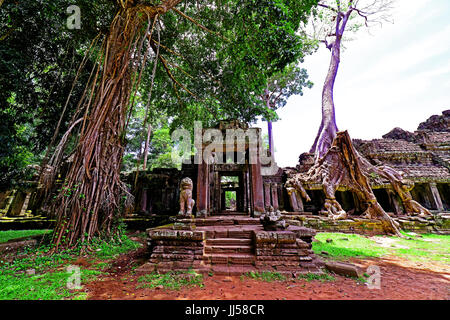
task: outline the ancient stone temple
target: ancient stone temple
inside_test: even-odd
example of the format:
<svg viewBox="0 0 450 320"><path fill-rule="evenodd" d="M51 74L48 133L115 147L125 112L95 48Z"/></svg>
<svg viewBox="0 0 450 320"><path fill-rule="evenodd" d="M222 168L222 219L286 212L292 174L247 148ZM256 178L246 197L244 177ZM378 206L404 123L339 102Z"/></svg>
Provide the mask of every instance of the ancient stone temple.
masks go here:
<svg viewBox="0 0 450 320"><path fill-rule="evenodd" d="M253 155L250 151L251 145L248 138L255 137L256 141L260 141L260 128L250 128L245 124L234 120L232 121L221 121L216 128L203 129L202 136L208 130L215 129L215 134L223 136L219 142L202 142L200 155L210 149L214 159L209 163L203 159L197 164L193 156L191 163L182 165L182 170L170 169L158 169L148 173L140 173L137 187L133 192L136 196L136 212L162 214L177 211L179 191L178 186L182 178L188 177L194 182L193 197L196 203L193 213L197 216L211 216L232 213L225 205L226 193L234 193L236 200L235 213L258 217L265 212L265 208L271 205L276 209L283 209L284 202L283 197L282 170L269 162L261 163L261 148L256 145ZM239 130L246 139L240 146L236 139L231 145L227 143L227 131L237 133L233 130ZM130 180L135 178L132 173Z"/></svg>
<svg viewBox="0 0 450 320"><path fill-rule="evenodd" d="M241 146L236 142L227 145L226 135L233 130L238 130L246 136L255 138L260 143L260 128L249 128L238 121L221 121L215 129L216 138L222 136L212 142L202 142L201 153L211 151L212 161L183 165L180 176L193 181L192 196L197 204L192 216L188 215L182 210L170 226L148 229L151 256L149 261L138 270L142 272L184 270L192 268L200 272L213 272L217 274L235 275L251 271L274 271L291 274L310 272L320 272L321 261L312 253L311 244L316 231L300 226L290 226L283 220L279 209L283 208L285 191L282 186L282 171L274 163L272 158L263 165L260 157L262 150L252 144L251 139L245 139ZM227 192L235 193L236 201L232 208L226 206L225 196ZM150 199L148 189L143 189L145 194L141 199Z"/></svg>
<svg viewBox="0 0 450 320"><path fill-rule="evenodd" d="M355 148L374 165L388 165L396 170L404 173L404 177L414 183L414 187L411 191L413 198L429 210L437 212L450 211L450 132L449 125L450 111L444 111L443 115L431 117L436 120L427 126L426 122L420 125L418 130L413 133L405 131L399 128L395 128L381 139L369 140L370 141L354 139ZM385 211L400 215L404 213L402 205L392 189L388 181L372 186L379 202ZM318 212L323 202L323 197L320 185L309 185L305 187L312 200L310 204L305 204L306 211ZM343 191L336 194L337 199L346 211L352 210L356 213L361 213L360 205L350 192ZM313 154L305 153L300 156L298 167L285 170L288 175L297 172L306 172L313 164ZM301 212L304 203L300 197L298 208ZM441 125L436 127L436 121ZM446 122L446 126L441 124Z"/></svg>
<svg viewBox="0 0 450 320"><path fill-rule="evenodd" d="M375 196L384 210L398 221L403 229L421 232L430 232L449 233L450 189L450 109L439 116L433 116L425 122L421 124L416 132L408 132L399 128L395 128L381 139L367 140L353 139L354 147L374 165L386 165L402 173L404 178L412 182L413 186L411 193L412 198L433 213L431 217L411 217L406 213L401 200L396 194L388 180L372 185ZM300 212L302 216L294 217L301 221L301 225L309 226L321 230L352 232L375 233L381 232L376 224L360 219L359 215L363 212L363 207L358 201L356 195L342 187L336 193L336 199L352 218L340 222L330 221L319 215L326 199L322 190L322 185L304 185L305 191L311 200L305 203L305 197L301 197L297 192L291 194L289 211ZM285 168L284 172L289 177L298 172L307 172L314 162L314 154L304 153L299 156L299 163L296 168Z"/></svg>
<svg viewBox="0 0 450 320"><path fill-rule="evenodd" d="M141 229L151 226L166 225L148 230L150 242L151 258L142 270L157 270L162 271L191 268L207 272L212 271L227 274L236 274L253 270L276 271L291 273L318 271L321 264L311 250L311 244L316 230L371 234L384 234L380 221L361 218L362 206L352 192L339 188L335 197L349 216L344 220L333 220L321 214L325 200L321 185L305 185L302 194L285 186L286 181L295 173L307 171L313 163L313 154L303 153L296 168L279 168L268 152L261 147L261 130L235 120L219 122L214 128L204 128L199 133L203 138L196 148L202 156L194 156L179 169L158 169L123 174L122 180L127 182L134 197L134 205L126 214L125 221L130 228ZM416 232L450 234L450 111L444 111L442 115L432 117L421 124L415 133L396 128L381 138L368 141L354 139L354 144L358 151L374 165L384 164L404 173L405 178L415 183L411 191L412 198L430 211L432 216L422 217L406 215L402 202L394 192L388 181L372 185L376 197L383 209L397 221L402 229ZM51 222L51 217L37 216L40 201L36 201L37 183L30 181L15 189L0 192L0 228L11 228L12 224L20 220L19 228L28 219L42 223ZM189 192L185 193L182 180L190 178ZM180 205L185 205L185 210L180 210ZM233 203L226 203L231 197Z"/></svg>

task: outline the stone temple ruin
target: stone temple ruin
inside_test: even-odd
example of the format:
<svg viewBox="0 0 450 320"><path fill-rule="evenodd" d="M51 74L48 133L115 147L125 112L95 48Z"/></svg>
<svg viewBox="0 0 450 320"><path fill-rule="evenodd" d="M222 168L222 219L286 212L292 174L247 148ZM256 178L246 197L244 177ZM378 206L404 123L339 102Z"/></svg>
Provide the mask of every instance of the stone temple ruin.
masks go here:
<svg viewBox="0 0 450 320"><path fill-rule="evenodd" d="M253 271L276 271L284 273L311 272L320 272L321 261L311 251L311 243L316 231L300 226L288 226L282 218L280 211L284 206L282 182L282 170L278 169L274 176L263 175L267 171L256 156L256 161L250 161L251 147L248 141L240 151L236 143L232 143L232 154L237 158L239 151L242 158L239 164L219 161L219 157L225 157L226 146L213 141L216 145L213 162L183 165L180 176L193 182L192 195L196 200L196 207L190 216L182 209L171 225L148 230L151 255L149 262L138 269L142 272L181 270L192 268L200 272L232 275ZM261 129L251 128L237 121L221 121L217 129L225 137L227 129L240 129L245 132L253 131L259 139ZM151 209L149 189L141 189L140 211ZM236 192L236 203L234 209L227 208L225 201L225 192ZM205 144L202 145L202 152L211 144ZM183 190L179 199L183 199Z"/></svg>
<svg viewBox="0 0 450 320"><path fill-rule="evenodd" d="M135 198L134 207L127 212L126 223L140 229L149 220L152 227L166 223L164 227L148 228L150 260L141 267L141 271L156 271L182 270L193 268L199 271L227 274L238 274L250 271L275 271L287 273L318 272L322 262L312 253L311 246L316 230L370 234L384 234L380 221L361 218L362 206L351 192L341 189L336 192L336 199L349 214L345 220L333 220L321 214L325 199L321 185L304 185L306 196L312 200L305 202L305 195L285 188L286 181L296 173L307 171L313 164L313 155L308 153L301 154L296 168L278 168L272 157L269 164L250 161L250 144L245 143L243 151L237 147L233 151L235 160L240 153L241 163L216 160L223 155L219 152L214 153L216 161L183 164L181 169L157 169L124 175L123 179L133 186L131 191ZM378 201L385 211L399 223L402 229L422 233L435 233L450 234L450 109L441 115L432 117L420 125L417 131L409 132L396 128L381 138L369 141L354 139L354 144L357 150L373 164L385 164L404 173L404 177L415 183L411 191L412 197L434 215L425 217L412 216L405 212L401 199L396 196L388 181L372 186ZM30 219L46 221L36 209L36 184L29 182L26 187L0 193L0 223ZM215 129L225 135L227 129L240 129L247 133L253 132L260 138L260 128L249 128L246 124L236 121L221 121ZM226 194L234 194L235 200L230 207L226 201ZM203 144L201 149L208 148L209 144ZM186 209L180 210L181 204Z"/></svg>

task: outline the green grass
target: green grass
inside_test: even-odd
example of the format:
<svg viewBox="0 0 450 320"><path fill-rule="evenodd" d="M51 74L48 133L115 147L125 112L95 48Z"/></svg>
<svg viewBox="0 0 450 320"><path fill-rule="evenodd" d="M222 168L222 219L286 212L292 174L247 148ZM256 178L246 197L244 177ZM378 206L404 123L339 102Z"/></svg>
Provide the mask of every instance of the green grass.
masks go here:
<svg viewBox="0 0 450 320"><path fill-rule="evenodd" d="M396 239L396 244L409 247L409 249L403 248L392 248L396 255L402 256L414 261L420 261L429 260L442 262L450 265L450 236L446 235L424 234L419 237L405 234L413 239L409 240L395 237L390 237Z"/></svg>
<svg viewBox="0 0 450 320"><path fill-rule="evenodd" d="M50 300L73 299L75 300L87 298L84 292L69 290L67 287L67 281L71 274L64 271L58 271L56 272L46 272L41 274L29 275L25 273L19 274L0 274L0 300ZM101 272L93 270L81 269L81 285L95 278Z"/></svg>
<svg viewBox="0 0 450 320"><path fill-rule="evenodd" d="M52 249L52 245L43 245L37 248L25 248L14 254L0 256L0 300L11 300L15 299L22 300L28 299L35 300L76 299L85 299L86 295L82 292L72 291L66 288L66 284L71 274L66 271L66 267L81 256L81 246L71 250L66 250L51 254L48 253ZM115 258L120 254L125 253L140 247L140 243L135 242L124 235L114 240L106 242L107 241L97 240L92 242L90 248L92 252L82 257L89 260L93 265L91 269L81 268L81 280L83 284L94 279L101 274L101 270L105 269L110 265L108 261ZM32 270L34 274L28 274L26 271Z"/></svg>
<svg viewBox="0 0 450 320"><path fill-rule="evenodd" d="M245 276L246 277L252 279L268 282L278 281L282 281L286 280L286 277L281 274L277 272L255 272L251 271L253 272L248 272L241 276L241 280L243 280Z"/></svg>
<svg viewBox="0 0 450 320"><path fill-rule="evenodd" d="M253 272L248 272L241 276L241 280L244 280L246 278L252 279L260 281L270 282L277 281L286 281L287 279L286 277L278 272L255 272L251 271ZM318 274L311 273L307 273L298 275L297 279L302 279L308 281L318 280L322 282L327 281L333 281L336 279L328 273Z"/></svg>
<svg viewBox="0 0 450 320"><path fill-rule="evenodd" d="M327 252L330 257L339 258L360 257L358 258L371 257L379 257L389 252L384 248L380 247L373 241L363 236L355 234L331 233L318 233L315 238L321 242L313 242L312 248L316 254L321 254L322 251ZM326 242L327 239L333 239L331 243ZM344 238L349 240L341 240Z"/></svg>
<svg viewBox="0 0 450 320"><path fill-rule="evenodd" d="M130 239L126 236L122 236L121 241L111 242L107 242L99 240L98 241L94 241L92 245L95 251L95 255L99 258L103 260L116 258L119 255L139 248L143 245Z"/></svg>
<svg viewBox="0 0 450 320"><path fill-rule="evenodd" d="M171 272L163 274L153 273L142 276L138 278L137 282L140 283L136 288L155 288L161 286L168 289L177 290L181 289L183 287L187 287L196 286L203 287L203 276L191 270L186 272Z"/></svg>
<svg viewBox="0 0 450 320"><path fill-rule="evenodd" d="M321 242L313 242L313 249L316 254L322 254L323 251L327 252L329 256L338 259L345 259L351 257L363 258L372 257L380 257L384 255L392 255L402 257L411 260L423 261L425 260L438 261L450 264L450 236L446 235L425 234L420 237L410 235L404 232L401 232L406 236L413 239L405 239L397 237L386 237L393 240L392 246L384 247L374 241L379 240L383 240L382 236L373 237L370 239L364 236L355 234L331 233L318 233L315 238ZM332 243L327 243L325 239L332 239ZM398 246L405 246L409 248L396 247ZM346 237L349 240L341 240Z"/></svg>
<svg viewBox="0 0 450 320"><path fill-rule="evenodd" d="M322 274L307 273L305 274L298 275L297 279L303 279L309 282L310 281L317 280L322 282L329 281L334 281L335 279L336 278L326 272Z"/></svg>
<svg viewBox="0 0 450 320"><path fill-rule="evenodd" d="M39 229L35 230L16 230L0 231L0 243L4 243L10 240L27 237L49 234L52 230L42 229Z"/></svg>

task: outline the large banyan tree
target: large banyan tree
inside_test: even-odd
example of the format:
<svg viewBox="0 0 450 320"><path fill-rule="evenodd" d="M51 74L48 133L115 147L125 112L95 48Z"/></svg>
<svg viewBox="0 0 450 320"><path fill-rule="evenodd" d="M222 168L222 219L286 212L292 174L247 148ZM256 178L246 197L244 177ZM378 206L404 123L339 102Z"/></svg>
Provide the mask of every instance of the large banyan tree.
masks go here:
<svg viewBox="0 0 450 320"><path fill-rule="evenodd" d="M347 29L357 29L361 26L369 27L374 23L380 23L387 20L392 1L388 0L371 1L359 0L330 0L328 1L319 1L316 16L325 25L320 28L314 25L315 36L320 36L319 41L324 44L331 53L331 59L328 72L323 86L322 97L322 121L310 152L314 154L314 164L307 173L298 173L289 180L287 184L288 188L294 188L308 200L309 198L305 191L304 185L314 183L322 184L325 197L323 212L333 219L345 219L347 214L336 199L335 194L338 188L349 190L356 194L359 200L365 207L364 217L381 220L387 233L401 235L398 228L398 224L385 212L378 202L372 190L371 185L387 180L401 199L407 213L411 214L426 215L431 213L411 198L410 190L413 186L412 182L404 179L401 173L387 166L374 166L358 152L354 147L347 131L339 131L336 123L335 112L335 106L333 96L334 86L341 59L342 40Z"/></svg>
<svg viewBox="0 0 450 320"><path fill-rule="evenodd" d="M148 92L148 102L152 97L152 87L160 88L153 93L153 99L165 100L170 95L175 96L179 104L168 107L168 114L182 114L189 101L193 101L212 114L234 117L239 116L244 120L252 119L266 112L265 107L254 102L259 100L257 92L262 92L269 77L300 58L307 45L304 37L296 31L301 22L306 22L315 0L291 1L246 0L189 1L173 0L154 1L140 0L117 0L117 12L106 34L97 36L86 51L86 59L96 58L95 67L90 71L90 77L67 131L53 151L53 155L44 161L44 168L39 181L44 194L50 195L71 134L77 131L75 147L71 153L71 161L63 185L51 203L50 210L56 217L57 223L53 236L54 248L70 247L82 242L88 242L95 236L113 234L123 212L123 207L130 198L126 186L120 179L120 168L126 140L126 128L137 97L145 101L140 94ZM140 89L140 82L149 75L150 88ZM153 62L153 68L145 68L148 62ZM161 85L165 81L172 86Z"/></svg>

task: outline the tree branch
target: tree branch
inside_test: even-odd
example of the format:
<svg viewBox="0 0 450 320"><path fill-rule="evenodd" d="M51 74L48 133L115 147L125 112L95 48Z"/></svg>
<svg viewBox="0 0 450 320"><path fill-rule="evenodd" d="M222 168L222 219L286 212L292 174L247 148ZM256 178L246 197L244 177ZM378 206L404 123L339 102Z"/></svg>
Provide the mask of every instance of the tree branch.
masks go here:
<svg viewBox="0 0 450 320"><path fill-rule="evenodd" d="M324 8L328 9L336 13L339 13L337 12L339 11L334 8L328 5L326 5L322 3L318 3L317 5Z"/></svg>
<svg viewBox="0 0 450 320"><path fill-rule="evenodd" d="M226 38L219 33L213 31L207 28L198 22L194 19L188 16L179 10L175 8L173 8L173 12L174 11L181 16L186 19L190 21L202 29L210 33L220 37L225 40L229 42L230 42L230 40Z"/></svg>

